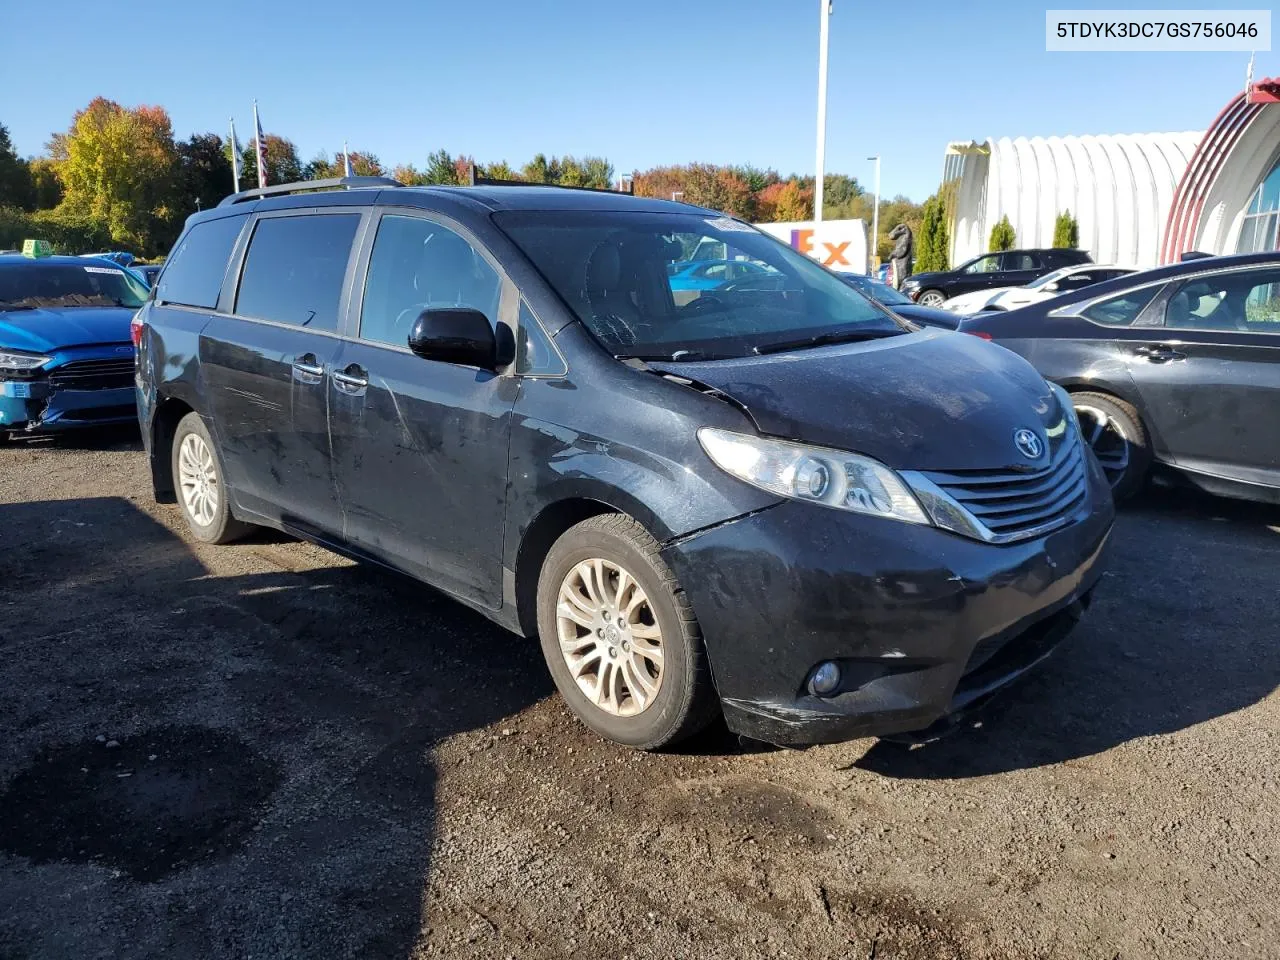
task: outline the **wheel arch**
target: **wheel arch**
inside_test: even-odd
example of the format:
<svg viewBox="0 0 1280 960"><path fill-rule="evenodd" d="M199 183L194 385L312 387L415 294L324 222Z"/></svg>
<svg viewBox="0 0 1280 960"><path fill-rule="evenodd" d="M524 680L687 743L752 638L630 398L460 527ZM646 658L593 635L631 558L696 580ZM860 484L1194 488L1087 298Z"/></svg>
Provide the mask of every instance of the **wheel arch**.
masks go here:
<svg viewBox="0 0 1280 960"><path fill-rule="evenodd" d="M150 453L150 465L155 500L160 503L176 503L176 496L170 466L172 454L172 446L177 426L186 415L196 411L187 400L174 396L163 397L157 406L151 422Z"/></svg>

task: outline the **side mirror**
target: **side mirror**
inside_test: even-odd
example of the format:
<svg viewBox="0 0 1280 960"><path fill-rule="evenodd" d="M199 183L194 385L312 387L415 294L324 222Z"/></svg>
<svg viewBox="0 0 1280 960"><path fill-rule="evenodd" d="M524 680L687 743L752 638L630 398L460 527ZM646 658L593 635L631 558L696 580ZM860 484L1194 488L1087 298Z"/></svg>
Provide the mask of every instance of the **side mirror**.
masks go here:
<svg viewBox="0 0 1280 960"><path fill-rule="evenodd" d="M424 310L415 321L408 338L408 346L413 353L421 358L466 366L471 366L492 371L501 365L497 339L489 320L482 312L469 308L435 308Z"/></svg>

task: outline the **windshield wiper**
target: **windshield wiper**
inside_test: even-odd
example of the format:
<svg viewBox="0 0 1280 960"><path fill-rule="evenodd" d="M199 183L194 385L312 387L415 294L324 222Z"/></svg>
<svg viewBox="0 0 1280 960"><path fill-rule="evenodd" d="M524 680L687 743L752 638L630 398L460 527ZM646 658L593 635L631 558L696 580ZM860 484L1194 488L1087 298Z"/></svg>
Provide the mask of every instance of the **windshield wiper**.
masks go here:
<svg viewBox="0 0 1280 960"><path fill-rule="evenodd" d="M878 339L898 335L907 331L901 330L854 330L823 333L795 339L775 342L756 346L753 351L759 355L817 346Z"/></svg>
<svg viewBox="0 0 1280 960"><path fill-rule="evenodd" d="M635 360L649 362L693 362L726 359L723 355L698 350L679 349L670 354L619 355L615 355L618 360Z"/></svg>

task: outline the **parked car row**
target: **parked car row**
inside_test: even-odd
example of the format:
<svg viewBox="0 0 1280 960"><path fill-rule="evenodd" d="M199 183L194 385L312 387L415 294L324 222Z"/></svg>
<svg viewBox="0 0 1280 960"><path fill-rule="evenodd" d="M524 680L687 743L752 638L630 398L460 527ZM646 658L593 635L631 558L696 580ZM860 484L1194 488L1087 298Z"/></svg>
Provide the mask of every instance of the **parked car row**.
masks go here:
<svg viewBox="0 0 1280 960"><path fill-rule="evenodd" d="M1041 249L1012 250L980 255L949 271L916 273L906 278L901 285L901 291L913 301L929 307L940 307L949 299L978 291L1021 286L1059 268L1091 263L1089 253L1076 249L1052 248Z"/></svg>

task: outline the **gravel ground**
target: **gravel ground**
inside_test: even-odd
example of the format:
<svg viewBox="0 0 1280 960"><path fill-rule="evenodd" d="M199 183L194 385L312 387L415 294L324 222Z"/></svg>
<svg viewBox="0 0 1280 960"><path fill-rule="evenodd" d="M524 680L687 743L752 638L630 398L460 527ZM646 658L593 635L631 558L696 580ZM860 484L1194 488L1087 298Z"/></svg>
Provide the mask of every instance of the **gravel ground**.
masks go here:
<svg viewBox="0 0 1280 960"><path fill-rule="evenodd" d="M1084 624L1057 656L961 734L914 750L867 740L797 752L750 748L716 730L674 755L640 755L604 743L579 726L555 697L537 649L428 589L270 533L228 548L188 542L175 508L153 505L137 439L126 436L0 448L0 960L79 957L878 958L1280 957L1280 695L1280 510L1157 491L1121 514L1107 574Z"/></svg>

